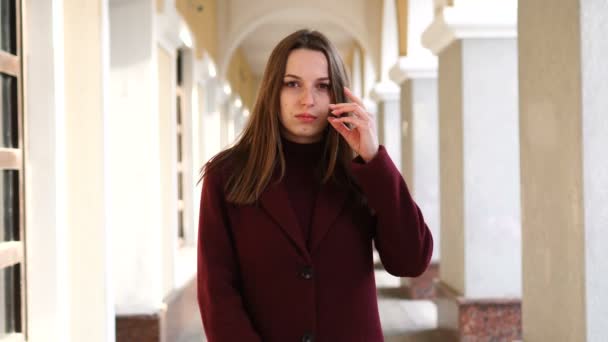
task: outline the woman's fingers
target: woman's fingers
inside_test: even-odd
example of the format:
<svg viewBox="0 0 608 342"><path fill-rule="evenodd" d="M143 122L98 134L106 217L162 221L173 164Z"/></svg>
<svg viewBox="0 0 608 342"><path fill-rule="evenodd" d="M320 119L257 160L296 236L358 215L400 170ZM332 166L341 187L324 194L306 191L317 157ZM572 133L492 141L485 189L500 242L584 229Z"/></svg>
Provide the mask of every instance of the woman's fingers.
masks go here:
<svg viewBox="0 0 608 342"><path fill-rule="evenodd" d="M346 116L348 117L334 118L330 119L330 121L345 123L349 123L353 125L358 128L369 128L368 125L368 121L363 120L357 117L351 116Z"/></svg>
<svg viewBox="0 0 608 342"><path fill-rule="evenodd" d="M372 118L372 115L366 111L358 105L354 103L343 103L339 104L334 104L330 105L331 110L332 109L331 113L337 115L344 113L351 112L359 117L364 118Z"/></svg>
<svg viewBox="0 0 608 342"><path fill-rule="evenodd" d="M330 119L329 121L333 128L337 130L339 134L343 136L343 137L349 144L349 146L352 142L351 139L353 134L352 129L348 128L343 122L340 122L335 119Z"/></svg>
<svg viewBox="0 0 608 342"><path fill-rule="evenodd" d="M355 96L349 88L345 87L344 88L344 92L347 97L351 100L356 103L360 106L364 108L363 102L356 96Z"/></svg>

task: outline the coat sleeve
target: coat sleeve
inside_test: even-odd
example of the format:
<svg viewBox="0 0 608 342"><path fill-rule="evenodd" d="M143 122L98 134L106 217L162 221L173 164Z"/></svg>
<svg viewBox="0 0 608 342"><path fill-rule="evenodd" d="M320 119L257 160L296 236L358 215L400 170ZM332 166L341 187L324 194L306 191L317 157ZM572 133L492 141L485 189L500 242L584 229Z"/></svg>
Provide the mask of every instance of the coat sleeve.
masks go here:
<svg viewBox="0 0 608 342"><path fill-rule="evenodd" d="M245 309L240 292L240 279L233 241L229 231L226 206L222 189L219 180L208 174L204 179L200 207L198 242L197 279L197 294L199 307L206 336L209 342L241 341L246 342L260 342L261 339L255 330L251 321Z"/></svg>
<svg viewBox="0 0 608 342"><path fill-rule="evenodd" d="M431 259L433 248L433 239L420 210L412 198L403 178L386 151L385 147L381 145L377 154L370 162L366 163L359 157L354 160L351 165L353 175L367 199L369 208L376 214L376 224L374 238L374 243L386 271L393 275L401 277L415 277L421 275L426 269Z"/></svg>

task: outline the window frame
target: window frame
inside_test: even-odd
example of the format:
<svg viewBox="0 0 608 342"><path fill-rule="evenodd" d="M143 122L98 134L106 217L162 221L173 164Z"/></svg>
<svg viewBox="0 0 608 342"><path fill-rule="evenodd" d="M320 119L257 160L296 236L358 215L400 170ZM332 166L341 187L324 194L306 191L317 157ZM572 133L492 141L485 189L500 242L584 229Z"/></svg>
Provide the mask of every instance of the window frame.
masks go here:
<svg viewBox="0 0 608 342"><path fill-rule="evenodd" d="M15 19L13 23L15 31L15 55L0 49L0 73L13 77L16 81L17 101L16 107L17 113L17 148L0 147L0 167L1 171L10 170L18 171L18 211L19 227L18 240L0 241L0 270L4 270L10 267L19 265L20 280L18 292L20 296L19 306L20 322L17 332L10 332L5 336L0 338L0 342L8 342L25 341L27 334L26 271L25 248L25 218L24 157L24 111L22 41L22 27L23 17L21 0L8 0L13 1L15 8ZM2 110L0 106L0 115Z"/></svg>
<svg viewBox="0 0 608 342"><path fill-rule="evenodd" d="M186 232L184 204L184 178L184 145L183 143L184 139L183 135L184 131L184 116L186 108L184 101L185 97L184 90L184 53L182 49L177 47L175 57L176 64L175 91L175 103L176 109L175 118L176 160L175 158L176 166L177 192L177 233L178 247L183 247L187 244L186 237Z"/></svg>

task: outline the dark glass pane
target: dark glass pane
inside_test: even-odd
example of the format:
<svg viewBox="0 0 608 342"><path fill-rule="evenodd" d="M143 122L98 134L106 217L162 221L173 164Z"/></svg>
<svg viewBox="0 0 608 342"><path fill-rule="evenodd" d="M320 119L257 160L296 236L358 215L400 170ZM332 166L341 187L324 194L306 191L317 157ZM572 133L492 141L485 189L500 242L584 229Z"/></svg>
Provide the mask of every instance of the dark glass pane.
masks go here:
<svg viewBox="0 0 608 342"><path fill-rule="evenodd" d="M178 200L182 200L183 198L183 177L181 172L179 172L178 175Z"/></svg>
<svg viewBox="0 0 608 342"><path fill-rule="evenodd" d="M3 74L0 74L0 83L1 91L0 95L1 105L1 113L2 117L0 122L1 136L0 147L17 148L18 146L18 108L17 79L11 76Z"/></svg>
<svg viewBox="0 0 608 342"><path fill-rule="evenodd" d="M182 161L182 136L183 135L179 134L177 136L177 161L180 162Z"/></svg>
<svg viewBox="0 0 608 342"><path fill-rule="evenodd" d="M177 85L180 86L182 85L183 79L182 71L183 69L183 64L182 62L183 58L182 50L178 50L177 53L177 59L176 64L177 68L176 73L177 71Z"/></svg>
<svg viewBox="0 0 608 342"><path fill-rule="evenodd" d="M0 270L0 317L2 317L2 327L0 330L0 339L11 333L22 332L21 325L21 286L20 265L14 265Z"/></svg>
<svg viewBox="0 0 608 342"><path fill-rule="evenodd" d="M182 110L181 109L181 97L179 96L177 96L176 100L177 106L176 110L177 120L177 124L180 125L181 125Z"/></svg>
<svg viewBox="0 0 608 342"><path fill-rule="evenodd" d="M0 0L0 49L10 53L16 56L16 32L17 34L16 25L16 13L15 0Z"/></svg>
<svg viewBox="0 0 608 342"><path fill-rule="evenodd" d="M17 170L3 170L1 174L0 186L2 193L2 197L0 198L1 206L0 214L3 226L0 232L0 242L9 241L17 241L20 239L19 234L20 215L19 206L19 175Z"/></svg>
<svg viewBox="0 0 608 342"><path fill-rule="evenodd" d="M178 213L178 237L180 238L184 238L185 234L184 233L184 226L183 221L184 223L183 216L183 212L181 211L179 212Z"/></svg>

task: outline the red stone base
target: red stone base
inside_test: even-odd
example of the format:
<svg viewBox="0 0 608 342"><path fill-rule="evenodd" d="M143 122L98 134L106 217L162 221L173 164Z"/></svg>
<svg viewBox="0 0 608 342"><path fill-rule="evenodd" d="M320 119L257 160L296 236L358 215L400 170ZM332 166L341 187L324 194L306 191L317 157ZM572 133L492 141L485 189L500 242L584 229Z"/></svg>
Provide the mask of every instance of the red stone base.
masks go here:
<svg viewBox="0 0 608 342"><path fill-rule="evenodd" d="M424 299L431 300L436 298L435 283L439 276L439 263L431 263L425 272L421 276L414 278L406 278L403 284L404 290L408 299L417 300Z"/></svg>
<svg viewBox="0 0 608 342"><path fill-rule="evenodd" d="M160 313L147 315L120 315L116 317L116 342L131 342L135 341L142 342L158 342L165 341L163 337L164 333L162 318L164 315Z"/></svg>
<svg viewBox="0 0 608 342"><path fill-rule="evenodd" d="M438 321L440 328L454 329L459 341L464 342L507 341L522 340L521 299L468 299L460 296L442 282L436 283L437 295Z"/></svg>
<svg viewBox="0 0 608 342"><path fill-rule="evenodd" d="M118 315L116 318L116 342L176 342L184 334L194 331L202 331L202 326L198 311L196 295L196 283L194 279L182 289L171 294L166 300L166 310L154 314L146 315Z"/></svg>

